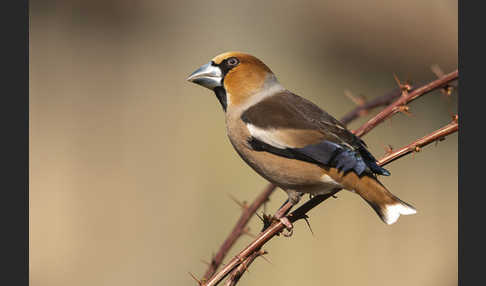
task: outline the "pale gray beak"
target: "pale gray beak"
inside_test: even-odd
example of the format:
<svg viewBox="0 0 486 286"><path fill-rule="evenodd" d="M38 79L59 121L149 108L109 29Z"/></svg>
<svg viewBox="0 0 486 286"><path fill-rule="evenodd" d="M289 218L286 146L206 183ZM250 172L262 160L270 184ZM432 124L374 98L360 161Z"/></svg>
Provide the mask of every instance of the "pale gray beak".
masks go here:
<svg viewBox="0 0 486 286"><path fill-rule="evenodd" d="M192 73L187 79L189 81L200 85L212 90L216 87L221 86L221 82L223 77L221 70L218 66L212 65L212 62L211 62L202 66Z"/></svg>

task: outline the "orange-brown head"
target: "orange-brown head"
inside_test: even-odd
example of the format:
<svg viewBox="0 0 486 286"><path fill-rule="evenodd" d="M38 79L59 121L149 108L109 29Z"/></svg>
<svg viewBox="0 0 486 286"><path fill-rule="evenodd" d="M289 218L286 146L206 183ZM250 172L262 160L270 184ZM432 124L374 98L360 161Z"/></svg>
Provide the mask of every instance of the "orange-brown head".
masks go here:
<svg viewBox="0 0 486 286"><path fill-rule="evenodd" d="M280 86L273 73L261 60L251 55L240 52L226 52L215 57L207 64L202 66L190 75L187 80L213 90L216 94L222 105L225 110L228 105L237 106L249 101L250 98L260 95L262 90L277 84Z"/></svg>

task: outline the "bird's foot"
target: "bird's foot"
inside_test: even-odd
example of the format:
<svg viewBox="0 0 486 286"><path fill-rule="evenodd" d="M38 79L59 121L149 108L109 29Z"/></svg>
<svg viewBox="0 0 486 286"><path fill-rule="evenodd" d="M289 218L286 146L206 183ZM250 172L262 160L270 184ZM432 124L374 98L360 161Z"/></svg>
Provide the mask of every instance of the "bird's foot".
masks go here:
<svg viewBox="0 0 486 286"><path fill-rule="evenodd" d="M293 225L288 218L289 217L285 217L287 216L280 218L279 220L285 227L287 231L287 233L283 233L283 234L285 237L289 237L292 236L293 232Z"/></svg>
<svg viewBox="0 0 486 286"><path fill-rule="evenodd" d="M292 190L289 194L289 198L283 203L277 211L274 216L264 215L262 220L264 225L262 231L266 230L273 222L278 221L283 223L286 229L289 233L283 235L287 237L292 236L293 230L293 226L287 216L294 205L297 204L300 199L303 195L303 193L299 193Z"/></svg>
<svg viewBox="0 0 486 286"><path fill-rule="evenodd" d="M263 217L263 227L261 231L263 232L264 231L273 224L281 222L285 227L285 230L288 232L282 234L286 237L290 237L293 233L293 224L292 224L287 216L280 216L282 217L277 216L265 215Z"/></svg>

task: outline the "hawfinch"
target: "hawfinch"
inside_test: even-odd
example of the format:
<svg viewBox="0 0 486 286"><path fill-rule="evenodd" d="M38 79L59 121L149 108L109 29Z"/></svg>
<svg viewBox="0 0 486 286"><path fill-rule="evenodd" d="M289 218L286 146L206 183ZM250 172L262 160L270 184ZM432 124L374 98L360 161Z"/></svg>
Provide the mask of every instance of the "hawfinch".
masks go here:
<svg viewBox="0 0 486 286"><path fill-rule="evenodd" d="M402 201L387 190L377 179L377 175L390 175L388 171L377 165L376 160L368 150L365 143L346 128L343 124L311 102L290 92L281 85L271 70L262 61L251 55L238 52L228 52L219 55L192 73L187 80L210 89L214 92L224 111L228 136L233 147L245 162L259 174L269 181L287 192L290 202L295 205L304 193L315 195L328 193L341 189L352 191L361 196L375 211L386 224L393 224L402 215L416 214L414 207Z"/></svg>

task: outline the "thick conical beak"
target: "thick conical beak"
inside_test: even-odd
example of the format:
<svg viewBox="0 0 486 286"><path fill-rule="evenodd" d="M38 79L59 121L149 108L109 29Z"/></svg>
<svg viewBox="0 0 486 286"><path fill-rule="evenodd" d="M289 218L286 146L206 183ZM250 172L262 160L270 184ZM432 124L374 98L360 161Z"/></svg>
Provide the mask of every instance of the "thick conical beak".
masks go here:
<svg viewBox="0 0 486 286"><path fill-rule="evenodd" d="M222 74L221 69L217 66L213 65L211 61L209 63L202 66L191 74L187 79L189 81L200 85L212 90L216 87L221 86L222 78Z"/></svg>

